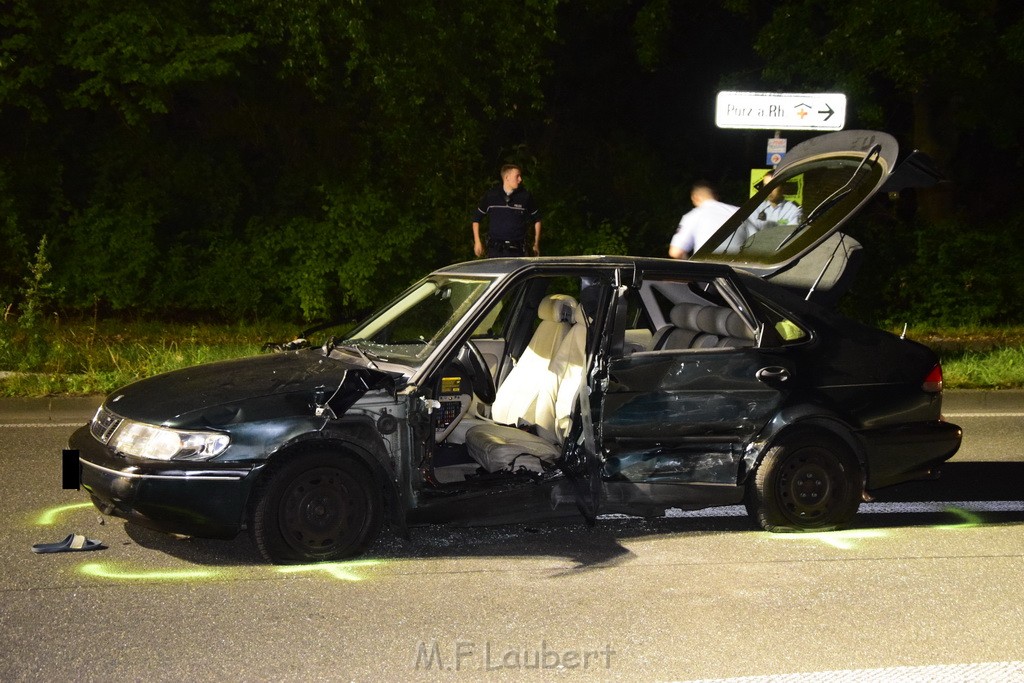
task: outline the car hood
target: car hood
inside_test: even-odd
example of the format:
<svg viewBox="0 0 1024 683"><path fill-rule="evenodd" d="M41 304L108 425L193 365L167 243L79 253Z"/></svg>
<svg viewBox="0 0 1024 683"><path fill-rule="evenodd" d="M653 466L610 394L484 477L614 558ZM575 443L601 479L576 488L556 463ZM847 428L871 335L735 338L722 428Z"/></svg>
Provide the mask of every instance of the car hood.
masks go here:
<svg viewBox="0 0 1024 683"><path fill-rule="evenodd" d="M821 303L832 303L849 287L860 260L860 243L839 230L880 191L932 185L942 179L928 158L916 151L897 166L898 143L887 133L865 130L850 130L819 136L795 146L773 172L773 177L736 211L710 239L696 251L691 260L724 263L798 291ZM765 220L765 203L776 188L784 188L788 199L794 187L799 193L798 219L774 223Z"/></svg>
<svg viewBox="0 0 1024 683"><path fill-rule="evenodd" d="M366 367L359 359L327 357L318 348L204 364L154 376L128 385L110 395L104 403L107 408L117 414L130 419L173 427L215 427L240 422L312 413L317 403L327 402L339 416L369 389L388 388L393 391L398 376Z"/></svg>

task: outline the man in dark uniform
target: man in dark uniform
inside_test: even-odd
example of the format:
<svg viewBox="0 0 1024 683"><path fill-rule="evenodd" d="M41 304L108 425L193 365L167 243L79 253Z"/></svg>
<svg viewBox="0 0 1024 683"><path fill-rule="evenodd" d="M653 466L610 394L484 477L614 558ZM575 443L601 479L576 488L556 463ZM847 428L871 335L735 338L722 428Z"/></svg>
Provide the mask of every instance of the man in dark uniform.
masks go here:
<svg viewBox="0 0 1024 683"><path fill-rule="evenodd" d="M502 182L487 191L476 210L472 224L474 243L474 252L477 257L498 257L540 255L539 249L541 230L540 213L530 193L521 187L522 179L520 167L511 164L501 167ZM480 234L480 224L486 215L489 219L486 249ZM534 237L532 249L527 250L527 227L532 222L534 226Z"/></svg>

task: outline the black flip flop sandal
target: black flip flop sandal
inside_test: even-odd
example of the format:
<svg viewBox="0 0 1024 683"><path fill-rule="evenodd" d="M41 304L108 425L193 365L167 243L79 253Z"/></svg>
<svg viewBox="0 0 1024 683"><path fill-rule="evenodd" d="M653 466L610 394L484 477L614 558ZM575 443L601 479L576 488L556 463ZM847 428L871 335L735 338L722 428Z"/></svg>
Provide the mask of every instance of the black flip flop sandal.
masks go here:
<svg viewBox="0 0 1024 683"><path fill-rule="evenodd" d="M32 552L39 553L76 552L97 550L106 548L101 541L89 539L80 534L70 534L62 541L54 543L48 543L36 544L32 546Z"/></svg>

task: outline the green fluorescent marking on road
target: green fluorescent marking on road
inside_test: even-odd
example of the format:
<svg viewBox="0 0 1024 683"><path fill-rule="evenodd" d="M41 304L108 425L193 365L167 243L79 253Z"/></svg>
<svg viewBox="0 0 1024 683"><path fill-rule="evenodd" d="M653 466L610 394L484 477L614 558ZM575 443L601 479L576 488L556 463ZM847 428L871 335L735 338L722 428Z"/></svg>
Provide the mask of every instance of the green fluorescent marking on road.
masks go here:
<svg viewBox="0 0 1024 683"><path fill-rule="evenodd" d="M325 572L340 580L355 581L360 581L364 578L352 572L352 569L363 566L373 566L381 563L381 560L365 560L361 561L357 561L338 563L324 563L281 567L276 570L281 573Z"/></svg>
<svg viewBox="0 0 1024 683"><path fill-rule="evenodd" d="M944 511L957 516L962 520L960 523L948 525L938 525L934 528L943 529L961 529L978 527L984 524L983 518L981 516L964 509L956 507L949 507Z"/></svg>
<svg viewBox="0 0 1024 683"><path fill-rule="evenodd" d="M768 537L778 540L812 540L821 542L843 550L853 550L856 546L856 542L869 539L884 538L890 535L888 531L877 529L853 529L847 530L824 532L811 532L772 534Z"/></svg>
<svg viewBox="0 0 1024 683"><path fill-rule="evenodd" d="M118 570L107 564L101 563L87 563L79 567L79 572L92 577L106 579L138 581L146 581L150 580L165 581L190 580L211 578L221 575L219 571L198 569L190 570L174 570L130 571ZM276 568L277 572L287 574L317 572L324 572L339 580L360 581L365 578L352 571L360 567L379 565L381 560L363 560L343 563L325 563L280 567Z"/></svg>
<svg viewBox="0 0 1024 683"><path fill-rule="evenodd" d="M93 507L92 502L79 503L63 505L48 509L39 516L35 523L42 526L47 526L55 524L58 517L66 512L82 508Z"/></svg>
<svg viewBox="0 0 1024 683"><path fill-rule="evenodd" d="M163 581L178 580L189 580L207 578L211 578L217 575L217 571L207 570L163 570L130 572L126 571L117 571L101 563L88 563L81 566L79 570L82 574L99 578L125 580L159 580Z"/></svg>
<svg viewBox="0 0 1024 683"><path fill-rule="evenodd" d="M854 549L859 541L875 538L883 538L892 534L888 531L877 529L855 529L849 530L826 532L804 532L792 534L772 534L768 537L778 540L814 540L822 542L839 549L848 550ZM943 511L959 517L962 521L958 523L946 525L934 525L930 528L946 530L955 529L965 529L983 526L984 522L981 516L964 509L951 506Z"/></svg>

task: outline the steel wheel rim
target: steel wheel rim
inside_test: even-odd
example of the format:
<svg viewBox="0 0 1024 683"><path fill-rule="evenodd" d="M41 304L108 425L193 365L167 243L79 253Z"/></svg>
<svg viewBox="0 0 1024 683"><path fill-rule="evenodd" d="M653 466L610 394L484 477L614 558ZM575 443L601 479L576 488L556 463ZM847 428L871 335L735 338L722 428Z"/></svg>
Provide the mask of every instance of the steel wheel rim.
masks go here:
<svg viewBox="0 0 1024 683"><path fill-rule="evenodd" d="M364 522L366 500L360 487L356 485L348 475L338 468L322 467L306 471L292 481L281 496L280 521L282 534L288 544L307 552L324 553L349 543L351 538L358 534Z"/></svg>
<svg viewBox="0 0 1024 683"><path fill-rule="evenodd" d="M777 482L776 495L780 508L790 520L804 524L828 521L846 496L845 472L839 461L830 453L822 449L801 449L786 461L780 471Z"/></svg>

